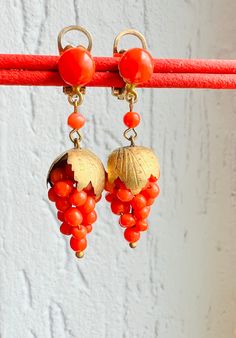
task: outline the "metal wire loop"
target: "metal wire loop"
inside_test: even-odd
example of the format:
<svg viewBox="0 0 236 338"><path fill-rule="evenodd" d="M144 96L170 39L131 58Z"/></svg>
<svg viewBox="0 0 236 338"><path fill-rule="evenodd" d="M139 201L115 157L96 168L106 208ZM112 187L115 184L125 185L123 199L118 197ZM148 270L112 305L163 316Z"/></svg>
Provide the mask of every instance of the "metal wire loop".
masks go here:
<svg viewBox="0 0 236 338"><path fill-rule="evenodd" d="M130 91L128 91L125 97L128 102L133 104L137 102L138 96L136 91L134 90Z"/></svg>
<svg viewBox="0 0 236 338"><path fill-rule="evenodd" d="M126 84L125 89L125 97L126 101L128 101L130 105L134 106L132 105L137 102L138 98L138 95L135 89L135 86L130 84Z"/></svg>
<svg viewBox="0 0 236 338"><path fill-rule="evenodd" d="M68 95L68 100L70 104L75 106L77 107L83 103L83 99L84 99L83 95L78 89L76 92L72 92L72 93Z"/></svg>
<svg viewBox="0 0 236 338"><path fill-rule="evenodd" d="M80 143L82 139L82 137L79 131L77 130L79 129L74 129L70 131L69 136L69 137L71 141L74 145L75 148L80 148ZM74 134L77 134L77 137L74 137Z"/></svg>
<svg viewBox="0 0 236 338"><path fill-rule="evenodd" d="M63 28L59 33L58 38L58 49L60 54L61 54L68 48L73 46L68 45L64 47L62 47L62 40L65 34L70 31L74 30L82 32L87 37L88 41L88 45L86 48L88 51L91 51L92 47L92 37L90 33L84 28L80 26L74 25ZM85 48L84 46L83 47Z"/></svg>
<svg viewBox="0 0 236 338"><path fill-rule="evenodd" d="M147 45L145 37L138 31L133 29L129 29L124 31L123 31L119 33L116 37L114 41L113 48L113 54L118 53L118 45L122 37L126 35L133 35L137 37L141 42L142 46L143 49L147 49ZM124 51L119 51L122 52Z"/></svg>
<svg viewBox="0 0 236 338"><path fill-rule="evenodd" d="M134 146L135 144L134 142L137 137L137 133L136 130L132 128L129 128L124 131L124 136L127 140L131 142L131 146ZM133 134L133 135L131 134L130 136L129 134L132 130Z"/></svg>

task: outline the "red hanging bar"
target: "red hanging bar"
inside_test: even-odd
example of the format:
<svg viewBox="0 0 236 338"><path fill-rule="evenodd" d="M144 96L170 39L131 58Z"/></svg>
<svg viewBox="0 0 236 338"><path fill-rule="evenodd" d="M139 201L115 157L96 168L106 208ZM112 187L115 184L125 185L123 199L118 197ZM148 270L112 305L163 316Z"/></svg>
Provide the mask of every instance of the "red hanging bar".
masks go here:
<svg viewBox="0 0 236 338"><path fill-rule="evenodd" d="M198 88L221 89L236 89L236 60L206 60L184 59L154 59L154 73L152 79L148 82L140 86L148 88ZM42 86L61 86L66 85L62 80L57 70L57 63L60 56L31 55L9 54L2 54L0 57L0 85L19 85ZM124 84L118 73L118 59L111 57L95 57L96 67L96 73L92 81L86 86L109 87L122 87Z"/></svg>
<svg viewBox="0 0 236 338"><path fill-rule="evenodd" d="M155 73L150 81L139 87L152 88L188 88L223 89L236 89L236 74L208 74L178 73L159 73L161 74ZM40 71L0 70L0 85L16 85L39 86L61 86L66 85L62 80L57 72L53 71ZM109 72L96 72L92 82L91 82L86 86L97 87L122 87L124 83L118 74Z"/></svg>
<svg viewBox="0 0 236 338"><path fill-rule="evenodd" d="M236 60L216 60L212 59L208 60L200 59L154 59L154 73L200 73L223 74L236 74ZM42 70L51 71L57 71L57 63L60 56L36 55L12 54L0 54L0 69ZM103 72L108 71L117 73L118 59L113 57L94 57L97 72Z"/></svg>

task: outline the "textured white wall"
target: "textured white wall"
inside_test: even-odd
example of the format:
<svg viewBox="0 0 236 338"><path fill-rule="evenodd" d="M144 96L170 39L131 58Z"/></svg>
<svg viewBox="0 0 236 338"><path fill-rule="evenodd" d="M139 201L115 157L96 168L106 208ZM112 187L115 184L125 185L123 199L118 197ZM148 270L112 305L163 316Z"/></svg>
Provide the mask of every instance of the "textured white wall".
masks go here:
<svg viewBox="0 0 236 338"><path fill-rule="evenodd" d="M1 213L0 252L0 338L68 338L118 337L201 338L233 338L236 326L236 157L236 96L234 91L176 90L171 89L141 90L137 108L143 117L139 132L140 143L154 148L160 159L162 171L160 182L162 192L150 218L150 231L143 235L137 250L130 250L122 237L116 218L112 216L106 203L102 201L99 207L99 219L90 238L85 260L77 261L69 249L67 241L59 233L54 207L48 203L45 182L48 167L56 155L70 147L66 118L71 109L60 88L0 87L0 209ZM94 55L111 55L114 36L121 30L132 27L145 33L151 52L157 57L236 58L236 4L235 0L154 0L104 1L9 0L1 2L0 53L22 53L57 54L56 38L59 30L65 26L76 23L85 26L94 36ZM110 151L124 143L122 136L122 117L127 108L125 103L116 101L110 94L110 90L88 88L83 109L88 121L84 131L85 136L84 145L90 147L105 161Z"/></svg>

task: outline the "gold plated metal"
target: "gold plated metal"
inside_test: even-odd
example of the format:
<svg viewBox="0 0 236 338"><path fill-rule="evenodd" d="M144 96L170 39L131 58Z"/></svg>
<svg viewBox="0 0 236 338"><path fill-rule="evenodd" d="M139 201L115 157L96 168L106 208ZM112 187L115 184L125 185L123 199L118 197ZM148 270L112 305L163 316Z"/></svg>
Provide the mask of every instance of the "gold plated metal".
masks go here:
<svg viewBox="0 0 236 338"><path fill-rule="evenodd" d="M74 148L80 148L80 143L82 139L82 137L80 133L77 129L74 129L70 131L69 136L69 137L71 141L74 145ZM75 133L77 136L78 137L74 137Z"/></svg>
<svg viewBox="0 0 236 338"><path fill-rule="evenodd" d="M81 252L77 252L75 253L76 257L80 259L84 257L84 251L79 251Z"/></svg>
<svg viewBox="0 0 236 338"><path fill-rule="evenodd" d="M104 188L105 182L105 170L103 165L100 159L93 153L87 149L83 149L78 147L65 152L55 159L49 170L47 177L47 183L51 184L50 179L50 173L54 168L59 166L61 162L65 161L71 165L72 170L74 173L74 179L77 183L77 188L79 192L86 187L87 187L90 181L94 189L95 196L100 196Z"/></svg>
<svg viewBox="0 0 236 338"><path fill-rule="evenodd" d="M132 104L136 103L138 98L138 95L135 89L135 85L132 85L127 83L124 88L117 88L113 87L112 90L112 95L116 97L120 100L122 100L126 99L126 101L131 102L132 102Z"/></svg>
<svg viewBox="0 0 236 338"><path fill-rule="evenodd" d="M122 53L126 51L124 50L122 50L118 52L118 45L122 37L126 35L133 35L137 37L141 42L142 46L143 49L147 49L147 45L145 37L138 31L133 29L128 29L119 33L116 37L114 41L113 48L113 52L114 54L118 53Z"/></svg>
<svg viewBox="0 0 236 338"><path fill-rule="evenodd" d="M129 244L130 248L134 249L135 248L137 247L137 242L132 242L130 243Z"/></svg>
<svg viewBox="0 0 236 338"><path fill-rule="evenodd" d="M92 37L90 33L84 28L80 26L74 25L63 28L59 33L58 38L58 49L60 54L61 54L67 49L72 47L71 45L67 45L64 47L62 47L62 39L64 38L65 34L69 32L70 31L79 31L83 33L87 37L88 41L88 46L86 47L82 46L85 48L89 51L91 51L92 47ZM78 47L79 45L75 46Z"/></svg>
<svg viewBox="0 0 236 338"><path fill-rule="evenodd" d="M86 91L86 89L85 87L81 87L77 86L75 87L65 87L64 86L63 91L68 97L68 101L71 105L78 106L82 104L84 99L84 95Z"/></svg>
<svg viewBox="0 0 236 338"><path fill-rule="evenodd" d="M72 95L72 92L74 95L75 89L75 88L79 88L80 93L83 95L87 94L86 93L86 87L76 87L66 86L62 88L64 89L63 90L64 94L68 95Z"/></svg>
<svg viewBox="0 0 236 338"><path fill-rule="evenodd" d="M137 102L138 96L138 95L135 89L135 85L130 84L126 84L125 88L126 92L125 93L125 97L126 101L127 101L131 104L129 105L133 104L132 105Z"/></svg>
<svg viewBox="0 0 236 338"><path fill-rule="evenodd" d="M138 194L145 186L147 182L151 175L155 177L159 177L160 170L158 160L152 149L144 147L139 146L116 148L110 155L108 159L108 181L113 183L115 179L119 178L134 195Z"/></svg>
<svg viewBox="0 0 236 338"><path fill-rule="evenodd" d="M126 87L119 88L113 87L112 87L111 91L112 95L116 97L120 100L124 100L125 97Z"/></svg>
<svg viewBox="0 0 236 338"><path fill-rule="evenodd" d="M137 37L141 42L142 46L143 49L147 49L147 45L145 37L138 31L137 31L133 29L129 29L121 32L117 35L114 41L113 48L113 55L118 54L123 54L126 50L122 50L118 51L118 45L122 37L126 35L133 35ZM134 103L137 101L137 94L135 90L135 86L131 84L125 84L127 85L123 88L117 88L113 87L112 90L112 95L116 96L117 98L121 100L126 99L128 102L130 98L132 96L135 96Z"/></svg>
<svg viewBox="0 0 236 338"><path fill-rule="evenodd" d="M131 146L135 146L135 143L134 142L137 136L137 134L136 130L132 128L129 128L125 130L123 134L126 139L131 142ZM133 135L129 135L130 131L133 131Z"/></svg>

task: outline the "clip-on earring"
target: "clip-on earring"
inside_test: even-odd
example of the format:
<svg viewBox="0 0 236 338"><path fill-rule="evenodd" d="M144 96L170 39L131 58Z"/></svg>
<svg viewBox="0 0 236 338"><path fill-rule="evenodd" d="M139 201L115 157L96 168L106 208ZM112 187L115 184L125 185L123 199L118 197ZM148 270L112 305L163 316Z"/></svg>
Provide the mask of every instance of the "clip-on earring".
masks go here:
<svg viewBox="0 0 236 338"><path fill-rule="evenodd" d="M154 202L155 198L159 195L159 188L156 182L158 180L160 173L158 161L153 151L149 148L135 145L135 140L137 136L136 128L140 122L140 115L133 111L133 107L137 100L138 96L136 90L136 86L149 80L153 73L153 60L150 54L146 49L147 47L145 39L142 34L134 30L127 30L119 34L115 39L113 49L113 53L115 57L119 57L118 67L120 75L126 84L124 88L113 88L113 94L120 99L126 99L129 104L129 111L123 116L123 122L127 128L124 132L124 137L130 142L129 146L119 148L113 151L108 158L107 171L107 176L105 188L108 192L105 199L110 203L111 209L114 214L119 215L119 223L122 228L125 228L124 235L125 239L129 242L131 248L135 248L140 237L140 232L146 231L148 227L147 220L150 211L150 207ZM120 40L123 36L128 34L134 35L139 38L142 44L142 48L133 48L126 51L123 50L118 52L117 48Z"/></svg>
<svg viewBox="0 0 236 338"><path fill-rule="evenodd" d="M101 197L105 182L105 171L102 163L98 157L89 150L80 147L81 138L80 129L85 125L85 118L82 114L78 112L78 107L82 104L85 91L85 87L86 83L90 82L95 72L95 63L90 53L92 46L92 39L90 33L80 26L70 26L63 29L58 36L58 45L60 56L58 64L59 73L68 87L64 87L64 91L68 98L69 103L74 107L74 111L68 116L68 125L72 129L69 134L70 139L74 145L73 149L66 151L55 159L49 170L47 180L51 187L48 192L48 196L50 201L54 202L58 211L57 218L61 223L60 230L62 234L71 236L70 243L71 248L75 251L78 258L82 258L87 245L86 235L92 231L92 224L96 221L97 217L95 206ZM88 48L81 46L73 47L69 45L62 47L62 39L67 32L73 30L80 31L85 34L88 40Z"/></svg>

